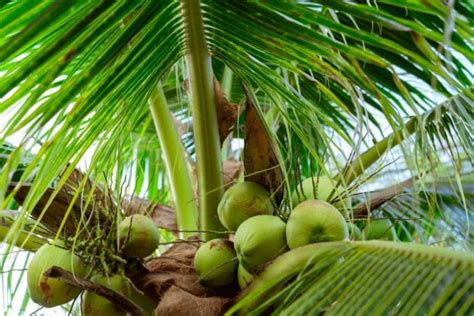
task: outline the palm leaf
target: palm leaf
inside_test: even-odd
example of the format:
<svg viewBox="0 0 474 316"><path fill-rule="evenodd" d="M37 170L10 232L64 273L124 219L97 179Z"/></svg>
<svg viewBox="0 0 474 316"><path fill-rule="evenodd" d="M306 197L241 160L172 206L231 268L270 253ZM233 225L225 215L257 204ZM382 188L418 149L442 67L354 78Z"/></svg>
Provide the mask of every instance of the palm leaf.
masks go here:
<svg viewBox="0 0 474 316"><path fill-rule="evenodd" d="M404 115L433 108L434 103L410 83L409 76L414 76L429 85L426 89L446 96L450 96L449 90L470 86L472 75L467 67L450 67L448 61L435 54L436 45L443 45L443 35L438 28L427 28L423 23L434 17L439 20L448 11L444 8L427 5L425 18L419 22L415 21L420 6L415 6L405 14L393 14L399 9L392 3L375 7L365 4L320 1L323 5L313 4L218 2L209 2L204 9L210 20L209 43L215 57L228 65L236 75L262 90L269 98L269 106L276 107L281 119L289 126L284 144L289 142L288 138L301 145L322 169L328 160L335 160L334 137L329 137L323 126L327 126L352 146L357 147L357 142L349 141L347 132L356 128L355 124L380 127L377 116L382 115L394 130L402 121ZM471 64L473 55L470 45L457 37L452 44L452 48L461 52L467 59L465 65ZM298 148L289 151L289 160L296 161L295 152L301 152ZM380 24L380 32L375 32L370 20ZM421 136L427 133L423 125L415 129ZM358 114L360 120L356 123L352 119ZM460 17L459 23L466 30L465 24ZM464 65L456 60L456 65ZM359 116L367 116L367 121Z"/></svg>
<svg viewBox="0 0 474 316"><path fill-rule="evenodd" d="M465 208L464 202L469 206L474 204L473 183L468 174L462 176L462 184L461 188L451 182L456 177L438 178L436 182L425 181L422 185L415 183L415 185L399 192L396 197L380 207L378 211L371 212L371 216L376 216L379 212L381 217L387 217L392 219L398 229L402 240L412 240L427 244L433 244L467 251L471 251L474 246L474 236L472 232L471 224L474 219L474 215L471 210Z"/></svg>
<svg viewBox="0 0 474 316"><path fill-rule="evenodd" d="M2 56L5 74L2 79L2 95L14 89L13 93L1 105L1 112L15 105L16 101L26 97L27 102L20 105L10 123L2 132L5 137L29 123L29 134L44 143L34 163L39 164L38 176L43 181L36 182L31 193L33 204L59 172L70 162L75 165L97 139L108 139L107 145L102 142L98 147L98 158L107 156L114 147L124 138L125 129L131 132L143 121L143 114L148 114L146 101L157 78L169 70L180 56L180 48L176 15L177 4L166 2L143 4L137 2L120 4L106 1L100 3L79 2L73 7L44 8L40 15L49 20L50 28L41 28L41 23L32 22L30 26L21 30L25 25L3 30L2 38L12 37L20 39L13 41L21 44L11 46ZM25 3L15 3L3 8L10 12L22 11L22 6L29 6ZM39 100L43 103L32 111L31 107ZM32 37L27 36L32 28L37 36ZM47 17L50 10L58 12L51 17ZM163 47L174 47L175 51L164 50ZM100 174L104 168L99 166L95 172ZM66 76L57 87L57 79ZM72 169L68 169L63 179L67 178ZM51 134L51 125L58 128ZM41 42L41 51L35 48ZM21 53L27 56L18 60ZM98 163L104 165L105 159ZM83 14L83 19L77 18ZM74 104L71 109L70 102Z"/></svg>
<svg viewBox="0 0 474 316"><path fill-rule="evenodd" d="M365 242L339 242L315 244L301 247L284 254L267 267L243 294L241 300L227 312L228 316L234 313L258 314L269 310L276 314L299 315L326 313L330 315L354 315L423 314L435 315L442 314L471 314L474 310L474 255L438 248L417 245L378 241ZM293 281L285 286L289 280Z"/></svg>

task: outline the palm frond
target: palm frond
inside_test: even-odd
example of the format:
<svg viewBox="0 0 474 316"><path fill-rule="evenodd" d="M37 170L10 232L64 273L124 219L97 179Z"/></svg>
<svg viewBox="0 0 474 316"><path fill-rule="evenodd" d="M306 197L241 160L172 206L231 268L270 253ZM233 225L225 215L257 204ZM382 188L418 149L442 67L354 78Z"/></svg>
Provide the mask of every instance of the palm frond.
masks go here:
<svg viewBox="0 0 474 316"><path fill-rule="evenodd" d="M410 81L415 77L426 85L422 87L434 95L450 96L453 92L469 85L472 79L471 66L473 54L469 39L454 32L450 43L445 42L442 25L449 11L445 6L410 3L401 5L391 1L380 2L377 7L360 3L266 3L244 3L218 1L206 3L203 7L209 44L216 59L230 68L237 77L257 88L257 97L263 91L267 99L260 106L275 109L282 128L279 132L283 150L289 147L288 163L297 167L299 158L292 152L303 152L314 164L313 168L323 168L338 156L339 146L330 134L334 132L355 148L368 141L361 125L365 125L371 135L373 127L380 129L380 115L394 128L402 124L405 115L431 109L435 103ZM104 1L100 3L79 3L70 7L36 4L33 10L26 10L26 4L14 3L2 7L7 18L1 34L16 43L3 52L4 84L2 90L3 100L0 111L15 108L16 101L25 100L4 132L4 137L26 126L28 134L43 142L58 143L41 129L56 125L61 135L72 132L71 126L83 125L81 130L96 128L96 133L86 135L88 142L75 145L75 151L81 153L94 141L104 136L96 120L111 117L119 106L130 107L146 112L144 104L154 84L183 54L182 24L177 3L162 1L158 4L133 3L121 4ZM465 21L470 11L458 4L459 11L453 22L462 35L470 35ZM312 174L306 159L300 174ZM448 50L453 52L450 59L439 53ZM123 117L130 116L133 109L124 109ZM420 137L427 136L424 128L418 127ZM48 152L56 148L48 144L43 151ZM48 172L54 175L60 168L55 166ZM37 36L27 36L32 28ZM13 15L22 18L13 23ZM121 122L117 117L108 122ZM355 132L359 137L348 137ZM40 28L45 22L48 28Z"/></svg>
<svg viewBox="0 0 474 316"><path fill-rule="evenodd" d="M367 146L371 138L377 140L380 133L372 129L379 129L384 135L383 126L388 124L392 130L402 128L406 117L432 110L436 105L436 101L448 97L472 85L472 65L474 56L470 42L472 31L466 24L466 11L460 12L453 21L465 38L454 32L450 42L446 42L443 27L450 10L444 6L417 3L404 6L391 1L376 4L317 1L313 4L280 2L262 3L248 3L211 1L203 8L208 17L208 32L210 47L215 57L230 67L235 75L268 96L264 105L277 111L280 122L282 150L289 148L287 157L293 171L301 165L301 174L313 174L320 168L328 170L328 165L340 167L340 145L334 139L340 139L358 151ZM427 138L431 133L423 124L416 127L417 136ZM303 152L313 164L312 169L307 162L295 163L300 158L295 154ZM462 139L463 145L470 142L466 139ZM357 137L349 137L353 132Z"/></svg>
<svg viewBox="0 0 474 316"><path fill-rule="evenodd" d="M19 185L26 180L27 175L34 170L37 178L24 205L24 210L30 210L59 173L66 169L58 187L64 183L75 166L90 148L96 146L95 155L91 163L91 173L102 174L105 169L108 175L112 174L110 154L120 156L121 150L127 150L124 141L143 122L143 118L149 116L147 102L148 97L158 78L167 72L181 56L181 31L178 5L173 2L153 2L142 4L138 2L117 3L103 2L79 2L73 6L67 5L46 7L40 6L43 10L31 24L7 25L2 34L1 39L12 38L13 43L19 43L2 52L2 97L9 93L0 106L0 111L16 109L9 123L2 131L2 137L6 137L26 127L25 145L33 139L35 144L41 144L38 153ZM22 11L30 4L24 3L14 3L2 9L12 13ZM48 28L43 27L43 20L47 22ZM152 176L153 181L158 181L158 177ZM29 36L32 29L35 36ZM150 167L150 172L157 170ZM26 100L17 104L18 100Z"/></svg>
<svg viewBox="0 0 474 316"><path fill-rule="evenodd" d="M398 230L402 240L413 241L426 244L431 244L468 251L472 251L474 244L474 237L472 227L474 219L474 214L470 209L466 209L464 203L469 207L474 204L473 181L466 174L462 179L462 187L460 188L455 184L453 185L452 177L442 179L438 178L435 182L426 181L422 186L416 185L403 191L393 199L382 206L378 211L372 212L370 216L376 216L390 218Z"/></svg>
<svg viewBox="0 0 474 316"><path fill-rule="evenodd" d="M474 310L474 255L438 248L409 244L378 241L365 242L342 242L314 244L295 249L281 256L268 266L243 294L241 300L228 311L228 315L237 312L255 315L269 310L274 314L302 315L323 313L331 315L404 314L471 314Z"/></svg>

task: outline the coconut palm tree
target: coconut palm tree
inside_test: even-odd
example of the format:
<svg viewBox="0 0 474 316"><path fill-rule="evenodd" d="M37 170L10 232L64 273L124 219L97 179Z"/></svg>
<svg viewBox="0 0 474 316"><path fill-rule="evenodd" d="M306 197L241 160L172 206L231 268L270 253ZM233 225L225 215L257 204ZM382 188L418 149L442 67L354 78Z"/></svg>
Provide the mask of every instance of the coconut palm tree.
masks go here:
<svg viewBox="0 0 474 316"><path fill-rule="evenodd" d="M209 1L205 0L115 1L0 1L0 41L1 185L0 191L1 215L3 308L7 311L27 309L29 294L20 287L24 279L28 256L18 255L25 249L30 255L47 242L74 251L88 266L105 274L120 273L130 278L142 298L110 292L90 280L90 274L79 279L60 269L48 271L50 278L56 278L107 298L121 308L139 314L184 314L199 311L203 314L244 313L368 315L409 314L469 314L474 312L473 204L473 34L474 8L468 0L433 1L397 0L361 1ZM316 194L324 174L332 185L326 200L346 214L346 220L362 228L377 219L389 218L397 241L340 241L315 243L288 251L267 264L245 290L214 291L197 285L191 261L199 242L229 235L217 217L218 204L227 186L244 179L259 183L270 192L277 215L286 220L294 207L291 194L306 197L300 181L311 177L311 191ZM161 229L161 244L152 260L128 260L121 256L116 227L123 217L135 213L148 214ZM78 303L63 308L78 312ZM159 277L168 274L166 283ZM162 263L175 257L169 265Z"/></svg>

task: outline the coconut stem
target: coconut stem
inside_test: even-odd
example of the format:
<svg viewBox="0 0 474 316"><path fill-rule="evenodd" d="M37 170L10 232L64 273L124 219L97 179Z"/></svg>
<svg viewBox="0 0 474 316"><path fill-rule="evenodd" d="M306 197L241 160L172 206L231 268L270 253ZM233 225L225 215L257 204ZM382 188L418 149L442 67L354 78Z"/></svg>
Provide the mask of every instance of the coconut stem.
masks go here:
<svg viewBox="0 0 474 316"><path fill-rule="evenodd" d="M161 83L158 83L151 95L149 101L150 110L153 118L158 138L160 143L167 172L167 176L172 198L175 204L178 231L190 231L198 229L198 210L193 191L191 176L186 161L187 154L184 149L174 123L165 98ZM193 234L189 232L180 233L186 238Z"/></svg>
<svg viewBox="0 0 474 316"><path fill-rule="evenodd" d="M190 98L192 106L194 137L196 149L197 171L199 198L199 212L200 230L224 230L217 216L217 207L223 193L222 161L220 155L220 143L218 129L217 115L214 102L213 75L211 61L206 41L204 27L199 0L181 0L181 5L184 23L184 31L186 35L186 62L188 71ZM216 237L213 233L202 233L202 240L209 240Z"/></svg>

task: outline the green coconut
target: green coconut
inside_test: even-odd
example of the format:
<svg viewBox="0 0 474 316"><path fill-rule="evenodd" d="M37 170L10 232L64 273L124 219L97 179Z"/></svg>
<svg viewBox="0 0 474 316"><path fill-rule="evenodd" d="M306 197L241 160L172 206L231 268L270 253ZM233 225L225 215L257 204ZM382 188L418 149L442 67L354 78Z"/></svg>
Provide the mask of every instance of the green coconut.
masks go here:
<svg viewBox="0 0 474 316"><path fill-rule="evenodd" d="M363 236L361 231L358 226L351 222L347 224L348 226L349 235L350 239L355 240L363 240Z"/></svg>
<svg viewBox="0 0 474 316"><path fill-rule="evenodd" d="M144 215L136 214L126 218L119 224L118 231L121 248L125 256L139 258L149 256L155 251L159 244L160 232L151 218Z"/></svg>
<svg viewBox="0 0 474 316"><path fill-rule="evenodd" d="M270 215L259 215L250 218L243 222L238 228L235 234L234 241L235 248L241 264L249 271L251 271L274 258L287 249L286 244L285 231L286 225L279 217Z"/></svg>
<svg viewBox="0 0 474 316"><path fill-rule="evenodd" d="M230 240L222 239L214 239L201 245L195 255L194 262L195 269L199 277L201 283L206 286L215 287L219 287L227 285L233 282L235 279L238 262L237 261L236 252L234 251L233 244Z"/></svg>
<svg viewBox="0 0 474 316"><path fill-rule="evenodd" d="M36 303L45 307L52 307L64 304L78 296L81 291L81 289L61 281L44 276L43 273L55 265L80 277L84 277L87 272L86 267L80 258L68 250L51 245L45 244L38 249L28 266L27 277L27 284L31 299Z"/></svg>
<svg viewBox="0 0 474 316"><path fill-rule="evenodd" d="M366 226L364 232L365 239L370 240L376 239L381 240L397 240L396 232L392 222L388 219L373 219L368 221Z"/></svg>
<svg viewBox="0 0 474 316"><path fill-rule="evenodd" d="M111 316L126 316L127 312L105 298L88 291L85 291L82 302L82 316L89 316L104 315ZM102 285L123 295L129 298L131 291L131 287L129 281L125 277L118 274L107 276L100 274L96 274L91 279L92 282Z"/></svg>
<svg viewBox="0 0 474 316"><path fill-rule="evenodd" d="M318 200L309 200L299 204L294 208L289 217L286 230L286 237L290 250L308 244L320 242L345 240L348 236L348 228L344 218L340 212L333 206L326 202Z"/></svg>
<svg viewBox="0 0 474 316"><path fill-rule="evenodd" d="M334 190L337 181L326 176L320 176L319 179L316 177L306 179L302 181L300 185L295 190L292 195L292 202L293 206L298 205L298 204L307 200L314 199L331 202L327 200L330 198L332 200L340 195L344 196L344 189L341 184ZM346 210L350 208L351 204L351 199L349 197L342 199L337 199L333 205L340 210Z"/></svg>
<svg viewBox="0 0 474 316"><path fill-rule="evenodd" d="M218 206L218 215L221 222L229 231L236 231L240 224L248 218L258 215L269 215L273 214L273 206L268 192L263 187L256 183L252 182L241 182L228 189L224 194Z"/></svg>
<svg viewBox="0 0 474 316"><path fill-rule="evenodd" d="M237 276L238 282L240 289L244 289L253 281L255 277L252 273L248 272L242 264L239 264L237 272Z"/></svg>

